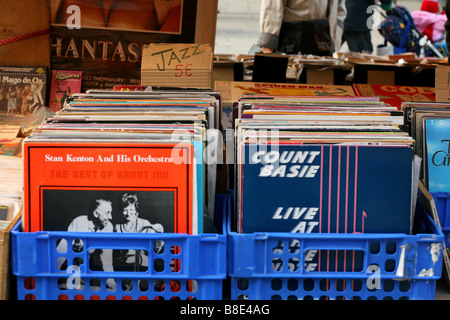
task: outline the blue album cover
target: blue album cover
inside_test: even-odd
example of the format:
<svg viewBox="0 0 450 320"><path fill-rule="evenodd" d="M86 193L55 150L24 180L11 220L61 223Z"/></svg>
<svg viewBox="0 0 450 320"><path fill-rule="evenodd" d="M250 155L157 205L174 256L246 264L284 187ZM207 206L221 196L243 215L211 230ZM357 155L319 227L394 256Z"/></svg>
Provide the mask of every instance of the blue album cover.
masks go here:
<svg viewBox="0 0 450 320"><path fill-rule="evenodd" d="M242 147L241 171L238 207L238 231L244 233L265 232L334 233L402 233L409 234L411 229L413 177L413 151L411 147L326 145L263 145L247 144Z"/></svg>
<svg viewBox="0 0 450 320"><path fill-rule="evenodd" d="M430 193L441 192L450 192L450 136L449 132L450 128L450 119L429 118L424 120L425 128L426 160L425 170L426 182L428 189Z"/></svg>

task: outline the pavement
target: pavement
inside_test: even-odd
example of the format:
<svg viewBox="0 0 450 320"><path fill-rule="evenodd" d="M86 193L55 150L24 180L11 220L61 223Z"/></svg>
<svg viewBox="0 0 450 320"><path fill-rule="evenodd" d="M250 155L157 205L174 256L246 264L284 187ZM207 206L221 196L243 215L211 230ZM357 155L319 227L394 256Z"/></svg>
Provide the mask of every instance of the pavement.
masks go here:
<svg viewBox="0 0 450 320"><path fill-rule="evenodd" d="M258 39L259 33L259 13L261 0L218 0L218 9L216 31L215 54L229 54L233 55L242 54L247 54ZM410 11L419 10L422 0L397 0L396 3L405 7ZM372 32L372 40L374 48L384 43L384 39L375 28ZM346 52L348 48L345 43L339 51ZM442 5L446 0L439 0Z"/></svg>

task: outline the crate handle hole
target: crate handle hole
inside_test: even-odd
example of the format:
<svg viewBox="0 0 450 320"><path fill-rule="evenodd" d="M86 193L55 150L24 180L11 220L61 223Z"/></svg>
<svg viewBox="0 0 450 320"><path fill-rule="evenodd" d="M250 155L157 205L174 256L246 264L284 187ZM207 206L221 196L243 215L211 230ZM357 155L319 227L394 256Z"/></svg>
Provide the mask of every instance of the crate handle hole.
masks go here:
<svg viewBox="0 0 450 320"><path fill-rule="evenodd" d="M181 248L178 246L175 245L170 248L170 253L174 255L179 255L181 252Z"/></svg>
<svg viewBox="0 0 450 320"><path fill-rule="evenodd" d="M75 253L79 253L83 252L84 248L84 243L82 239L74 239L72 242L72 248Z"/></svg>
<svg viewBox="0 0 450 320"><path fill-rule="evenodd" d="M378 254L380 251L381 245L380 247L380 242L378 241L371 241L370 244L370 249L369 249L371 254Z"/></svg>
<svg viewBox="0 0 450 320"><path fill-rule="evenodd" d="M159 272L163 272L165 268L164 264L164 260L162 259L155 259L154 262L154 271Z"/></svg>
<svg viewBox="0 0 450 320"><path fill-rule="evenodd" d="M271 285L272 290L277 291L281 290L282 288L282 280L277 278L273 279L272 278Z"/></svg>
<svg viewBox="0 0 450 320"><path fill-rule="evenodd" d="M100 291L101 287L101 281L98 279L94 278L90 280L90 289L93 291Z"/></svg>
<svg viewBox="0 0 450 320"><path fill-rule="evenodd" d="M397 250L397 243L393 241L388 241L386 244L386 253L389 254L395 254Z"/></svg>
<svg viewBox="0 0 450 320"><path fill-rule="evenodd" d="M299 270L299 259L297 258L290 258L288 262L288 267L289 271L294 272L295 272Z"/></svg>
<svg viewBox="0 0 450 320"><path fill-rule="evenodd" d="M245 278L239 278L237 284L238 289L241 290L248 290L249 286L249 280Z"/></svg>
<svg viewBox="0 0 450 320"><path fill-rule="evenodd" d="M170 261L171 271L174 272L180 272L181 268L181 261L178 259L171 259Z"/></svg>
<svg viewBox="0 0 450 320"><path fill-rule="evenodd" d="M133 281L129 279L124 279L122 282L122 290L125 292L131 292L133 289Z"/></svg>
<svg viewBox="0 0 450 320"><path fill-rule="evenodd" d="M67 252L67 240L65 239L58 239L56 242L56 250L57 252L62 254Z"/></svg>
<svg viewBox="0 0 450 320"><path fill-rule="evenodd" d="M26 290L34 290L35 288L35 279L30 277L26 278L25 278L24 282L24 286Z"/></svg>
<svg viewBox="0 0 450 320"><path fill-rule="evenodd" d="M278 240L277 242L272 248L273 253L278 254L282 253L283 252L284 244L282 240Z"/></svg>
<svg viewBox="0 0 450 320"><path fill-rule="evenodd" d="M396 261L393 259L387 259L385 262L385 268L386 272L394 272L396 268Z"/></svg>
<svg viewBox="0 0 450 320"><path fill-rule="evenodd" d="M274 258L272 261L272 267L273 271L281 272L283 268L283 260L280 258Z"/></svg>
<svg viewBox="0 0 450 320"><path fill-rule="evenodd" d="M165 284L164 280L160 279L156 279L158 280L155 280L153 284L153 288L155 292L164 292L165 288Z"/></svg>
<svg viewBox="0 0 450 320"><path fill-rule="evenodd" d="M180 292L181 290L181 284L179 280L174 280L170 281L170 291L173 292Z"/></svg>
<svg viewBox="0 0 450 320"><path fill-rule="evenodd" d="M57 270L62 271L66 271L67 269L67 258L65 257L58 257L56 264Z"/></svg>
<svg viewBox="0 0 450 320"><path fill-rule="evenodd" d="M164 252L165 244L163 240L155 240L153 244L153 249L155 254L163 254Z"/></svg>
<svg viewBox="0 0 450 320"><path fill-rule="evenodd" d="M298 279L292 278L293 279L289 279L287 283L287 287L289 291L294 291L298 290Z"/></svg>
<svg viewBox="0 0 450 320"><path fill-rule="evenodd" d="M138 279L138 288L140 292L147 292L149 289L149 285L148 280L144 279L140 279L139 281Z"/></svg>
<svg viewBox="0 0 450 320"><path fill-rule="evenodd" d="M193 293L197 292L198 288L198 284L196 280L188 280L186 286L187 286L186 290L188 291L186 292Z"/></svg>
<svg viewBox="0 0 450 320"><path fill-rule="evenodd" d="M300 250L300 241L298 239L294 239L289 242L289 253L294 254L298 254Z"/></svg>

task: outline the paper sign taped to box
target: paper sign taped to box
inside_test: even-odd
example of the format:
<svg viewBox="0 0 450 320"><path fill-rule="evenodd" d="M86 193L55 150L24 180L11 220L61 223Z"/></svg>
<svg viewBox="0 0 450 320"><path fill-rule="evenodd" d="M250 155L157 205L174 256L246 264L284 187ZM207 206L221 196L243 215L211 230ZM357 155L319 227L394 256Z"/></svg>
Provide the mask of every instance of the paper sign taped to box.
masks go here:
<svg viewBox="0 0 450 320"><path fill-rule="evenodd" d="M211 46L204 44L163 44L153 43L144 47L143 52L141 71L141 81L143 86L173 87L194 88L211 88L212 82L212 74L213 52Z"/></svg>

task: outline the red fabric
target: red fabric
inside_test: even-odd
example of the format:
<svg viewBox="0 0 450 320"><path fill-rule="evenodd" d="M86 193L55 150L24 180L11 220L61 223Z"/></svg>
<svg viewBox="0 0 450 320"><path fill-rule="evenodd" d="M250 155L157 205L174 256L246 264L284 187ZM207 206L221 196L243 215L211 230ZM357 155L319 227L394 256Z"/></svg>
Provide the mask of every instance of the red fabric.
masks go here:
<svg viewBox="0 0 450 320"><path fill-rule="evenodd" d="M428 37L427 38L433 41L433 35L434 23L429 25L422 31L423 36L424 35Z"/></svg>
<svg viewBox="0 0 450 320"><path fill-rule="evenodd" d="M421 9L423 11L427 11L433 13L437 13L439 9L439 3L435 0L425 0L422 2Z"/></svg>

